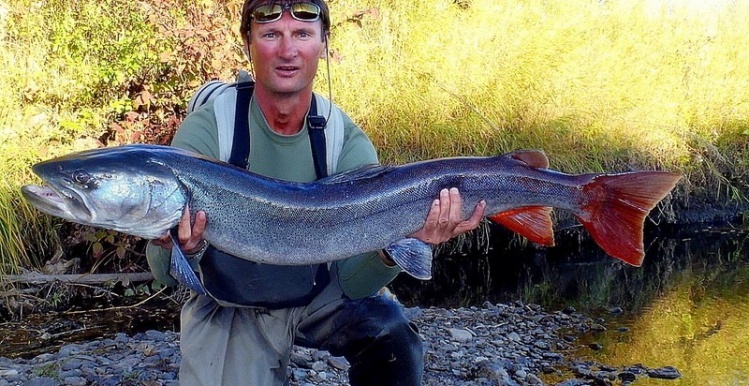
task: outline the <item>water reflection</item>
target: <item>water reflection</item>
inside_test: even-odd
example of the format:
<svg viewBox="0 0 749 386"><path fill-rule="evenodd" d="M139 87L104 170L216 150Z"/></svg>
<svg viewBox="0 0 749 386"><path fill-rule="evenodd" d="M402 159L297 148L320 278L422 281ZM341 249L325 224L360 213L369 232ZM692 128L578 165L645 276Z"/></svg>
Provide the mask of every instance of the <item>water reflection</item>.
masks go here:
<svg viewBox="0 0 749 386"><path fill-rule="evenodd" d="M651 263L643 271L644 280L659 281L658 287L632 297L640 300L622 317L610 320L610 324L630 327L629 332L623 334L610 330L600 336L590 337L603 345L604 349L597 353L587 352L581 353L614 364L630 364L634 362L656 365L671 365L679 368L683 375L676 385L749 385L749 358L746 354L749 340L749 260L745 252L747 234L707 230L664 239L656 243L657 247L649 256Z"/></svg>
<svg viewBox="0 0 749 386"><path fill-rule="evenodd" d="M606 319L607 332L585 337L586 343L600 343L604 348L593 352L585 344L579 355L613 365L629 365L641 363L649 367L674 366L682 372L682 379L667 382L668 385L749 385L749 358L746 354L749 340L749 258L746 253L749 237L746 231L726 229L689 229L681 228L648 233L646 238L647 254L643 268L628 267L608 257L593 243L576 230L563 231L557 239L562 247L538 249L505 235L495 238L488 254L475 257L475 250L437 260L436 280L425 283L399 278L395 291L402 300L423 305L455 306L479 304L487 300L494 302L520 298L554 310L570 306L594 316ZM665 381L644 379L636 383L663 385ZM612 315L612 308L622 312Z"/></svg>

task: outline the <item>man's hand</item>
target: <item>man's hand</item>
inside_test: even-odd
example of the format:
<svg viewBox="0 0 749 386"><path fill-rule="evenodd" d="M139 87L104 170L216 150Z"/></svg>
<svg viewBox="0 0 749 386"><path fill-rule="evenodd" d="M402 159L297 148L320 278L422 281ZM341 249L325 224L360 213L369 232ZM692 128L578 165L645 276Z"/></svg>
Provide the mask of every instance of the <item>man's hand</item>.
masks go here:
<svg viewBox="0 0 749 386"><path fill-rule="evenodd" d="M184 253L189 255L199 251L202 246L203 240L203 235L207 220L206 214L202 211L197 211L195 219L195 223L191 225L189 206L187 206L178 224L178 239ZM169 250L173 247L170 235L168 232L163 237L150 241L155 245Z"/></svg>
<svg viewBox="0 0 749 386"><path fill-rule="evenodd" d="M462 199L457 188L442 189L439 199L434 200L423 228L410 236L429 244L437 244L448 241L454 237L471 230L477 228L481 220L484 216L484 211L486 207L486 202L482 200L476 207L471 217L464 221L462 219Z"/></svg>

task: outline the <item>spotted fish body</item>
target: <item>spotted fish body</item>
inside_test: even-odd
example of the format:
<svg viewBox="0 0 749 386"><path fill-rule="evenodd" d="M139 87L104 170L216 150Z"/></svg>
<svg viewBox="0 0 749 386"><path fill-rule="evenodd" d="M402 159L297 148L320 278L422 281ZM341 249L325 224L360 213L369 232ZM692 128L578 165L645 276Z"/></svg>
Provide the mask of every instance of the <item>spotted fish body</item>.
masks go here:
<svg viewBox="0 0 749 386"><path fill-rule="evenodd" d="M208 219L204 236L214 247L243 259L275 265L308 265L328 262L393 246L422 227L432 202L443 188L458 187L464 202L464 218L482 199L487 202L486 212L489 218L541 244L553 245L553 232L550 214L551 207L571 211L591 233L595 241L609 254L633 265L640 265L644 255L642 236L643 223L650 210L673 189L680 177L672 172L642 171L614 174L566 174L548 169L547 157L539 151L520 151L493 157L465 157L438 159L397 166L369 166L308 183L297 183L268 178L176 148L152 145L129 145L81 152L35 164L32 170L45 181L46 186L26 185L22 189L27 200L43 211L75 222L101 227L151 239L161 237L177 224L187 203L193 212L204 210Z"/></svg>

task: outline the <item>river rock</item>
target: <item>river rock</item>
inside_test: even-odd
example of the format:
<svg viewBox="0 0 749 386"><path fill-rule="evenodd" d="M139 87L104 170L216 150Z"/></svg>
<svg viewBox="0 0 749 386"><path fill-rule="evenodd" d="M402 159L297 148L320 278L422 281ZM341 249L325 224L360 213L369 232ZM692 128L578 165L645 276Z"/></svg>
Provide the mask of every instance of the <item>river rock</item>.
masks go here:
<svg viewBox="0 0 749 386"><path fill-rule="evenodd" d="M650 369L647 373L649 377L653 378L662 379L677 379L681 377L681 373L675 368L671 366L667 366L663 367L654 369Z"/></svg>
<svg viewBox="0 0 749 386"><path fill-rule="evenodd" d="M669 366L653 369L638 365L626 367L609 366L591 361L580 361L572 357L578 338L574 331L590 331L591 320L573 310L546 312L540 306L518 302L506 304L485 303L483 308L475 307L454 309L418 308L405 310L418 328L423 339L425 355L424 386L498 386L545 385L546 374L552 374L561 386L609 384L618 379L629 384L642 377L673 379L680 377L678 370ZM147 331L129 336L121 333L89 341L66 344L57 350L28 359L0 358L0 386L21 385L39 386L56 385L110 385L133 384L155 386L178 386L177 375L180 361L179 334L172 331ZM331 356L329 352L300 347L294 347L287 373L290 386L348 386L347 371L351 368L345 358Z"/></svg>

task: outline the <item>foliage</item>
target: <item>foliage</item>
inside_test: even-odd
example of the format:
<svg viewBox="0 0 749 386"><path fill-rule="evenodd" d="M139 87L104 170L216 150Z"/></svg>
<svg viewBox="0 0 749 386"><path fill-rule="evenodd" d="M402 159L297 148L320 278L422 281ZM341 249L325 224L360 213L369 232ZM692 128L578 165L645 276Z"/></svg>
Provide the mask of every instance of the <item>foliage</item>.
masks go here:
<svg viewBox="0 0 749 386"><path fill-rule="evenodd" d="M0 63L7 70L0 73L0 158L0 168L8 178L0 187L0 272L21 266L36 266L43 257L59 248L51 219L39 213L19 199L18 190L21 184L32 180L29 166L41 160L72 151L95 147L109 143L120 144L138 142L168 143L191 92L202 80L216 76L241 56L230 35L228 15L238 12L237 5L173 1L127 2L85 0L73 3L60 1L38 2L26 0L10 3L0 2Z"/></svg>

